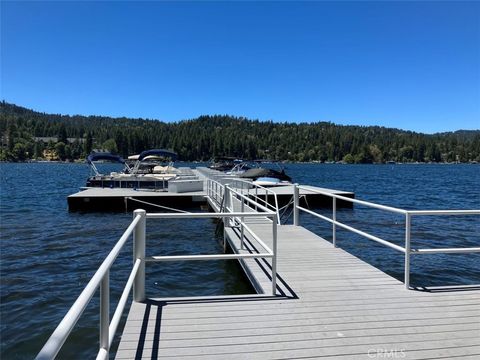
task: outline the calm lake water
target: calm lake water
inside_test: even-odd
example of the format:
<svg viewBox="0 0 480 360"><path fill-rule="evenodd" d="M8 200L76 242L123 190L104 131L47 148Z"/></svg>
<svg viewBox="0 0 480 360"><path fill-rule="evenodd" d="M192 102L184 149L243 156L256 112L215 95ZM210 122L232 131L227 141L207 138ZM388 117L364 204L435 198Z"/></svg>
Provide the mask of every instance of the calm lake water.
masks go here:
<svg viewBox="0 0 480 360"><path fill-rule="evenodd" d="M67 207L66 197L85 184L89 171L86 164L0 164L1 178L1 259L0 272L1 290L0 307L1 359L29 359L35 356L132 219L132 213L69 213ZM480 209L480 165L355 165L287 164L286 172L299 183L356 192L356 198L407 209ZM252 291L235 262L214 261L155 264L147 265L147 294L151 296L214 295L248 293ZM214 221L208 220L190 220L186 222L161 220L148 223L147 255L160 254L217 253L221 251ZM412 284L419 286L469 284L480 284L480 254L419 255L412 258ZM413 247L465 247L480 246L480 222L478 216L430 217L413 219L412 242ZM404 237L404 220L401 216L356 206L339 211L339 220L401 245ZM403 258L400 253L339 229L337 239L340 246L398 279L403 278ZM62 350L59 358L92 358L96 355L98 338L98 296L96 296ZM131 245L129 241L111 271L111 298L113 311L131 267ZM331 226L302 213L300 223L326 239L331 239ZM332 210L320 209L320 213L330 214Z"/></svg>

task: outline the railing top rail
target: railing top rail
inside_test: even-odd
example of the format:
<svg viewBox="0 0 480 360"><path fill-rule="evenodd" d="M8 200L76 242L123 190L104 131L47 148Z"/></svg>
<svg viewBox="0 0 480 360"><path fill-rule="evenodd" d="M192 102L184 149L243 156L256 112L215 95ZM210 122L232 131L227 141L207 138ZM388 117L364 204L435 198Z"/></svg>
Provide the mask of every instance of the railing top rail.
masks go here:
<svg viewBox="0 0 480 360"><path fill-rule="evenodd" d="M237 212L215 213L147 213L146 216L148 218L217 218L240 217L272 217L276 215L276 213L267 209L267 211L263 212Z"/></svg>
<svg viewBox="0 0 480 360"><path fill-rule="evenodd" d="M314 189L300 185L296 185L300 188L327 196L338 199L370 207L378 209L397 213L402 214L407 214L408 211L403 209L393 207L374 203L366 201L355 199L340 195L327 192L320 190Z"/></svg>
<svg viewBox="0 0 480 360"><path fill-rule="evenodd" d="M438 215L480 215L480 210L407 210L408 214L413 215L420 215L418 216L426 215L424 216L433 215L431 216Z"/></svg>
<svg viewBox="0 0 480 360"><path fill-rule="evenodd" d="M95 273L69 310L36 357L37 360L52 359L56 356L69 335L99 286L103 278L108 271L131 234L142 217L141 215L137 215L126 230Z"/></svg>
<svg viewBox="0 0 480 360"><path fill-rule="evenodd" d="M480 210L408 210L374 203L362 200L355 199L340 195L331 193L301 185L296 185L300 188L337 199L346 201L378 209L397 213L407 215L426 215L424 216L431 215L476 215L480 214Z"/></svg>

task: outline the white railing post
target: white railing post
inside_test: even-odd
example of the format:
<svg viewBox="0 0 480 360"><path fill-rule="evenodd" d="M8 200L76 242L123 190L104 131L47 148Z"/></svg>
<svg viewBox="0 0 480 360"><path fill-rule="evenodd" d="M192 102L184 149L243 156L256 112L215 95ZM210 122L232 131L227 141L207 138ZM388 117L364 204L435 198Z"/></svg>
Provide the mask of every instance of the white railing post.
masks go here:
<svg viewBox="0 0 480 360"><path fill-rule="evenodd" d="M281 221L280 210L279 208L277 194L273 193L274 198L275 202L275 211L277 214L278 224L281 225Z"/></svg>
<svg viewBox="0 0 480 360"><path fill-rule="evenodd" d="M226 212L229 212L230 200L231 199L230 194L230 190L228 186L226 185L224 185L224 200L225 208Z"/></svg>
<svg viewBox="0 0 480 360"><path fill-rule="evenodd" d="M406 220L405 229L405 257L404 274L404 278L405 288L408 289L410 288L410 266L411 244L411 214L407 212L405 222Z"/></svg>
<svg viewBox="0 0 480 360"><path fill-rule="evenodd" d="M241 248L243 251L244 247L244 218L243 215L240 219L241 223ZM241 213L244 213L245 209L244 208L244 201L245 201L242 197L241 199Z"/></svg>
<svg viewBox="0 0 480 360"><path fill-rule="evenodd" d="M293 218L294 224L295 226L299 226L299 208L298 210L299 202L299 190L298 185L296 182L293 186L293 194L294 198L293 211Z"/></svg>
<svg viewBox="0 0 480 360"><path fill-rule="evenodd" d="M332 242L334 247L337 247L336 242L336 223L335 225L336 219L336 214L337 204L336 199L334 196L332 199L332 220L334 221L332 224Z"/></svg>
<svg viewBox="0 0 480 360"><path fill-rule="evenodd" d="M231 212L229 211L230 199L230 190L227 185L224 185L224 197L223 195L224 201L224 211L227 212ZM227 217L226 219L225 217L224 226L226 227L230 227L231 225L231 219Z"/></svg>
<svg viewBox="0 0 480 360"><path fill-rule="evenodd" d="M272 250L273 254L272 261L272 296L276 296L276 291L277 269L277 223L278 219L276 213L273 217L272 226Z"/></svg>
<svg viewBox="0 0 480 360"><path fill-rule="evenodd" d="M110 313L109 315L110 307L110 296L109 279L109 275L110 271L108 269L103 277L100 287L100 323L99 340L99 344L100 350L104 349L106 353L105 355L108 355L109 349L109 333Z"/></svg>
<svg viewBox="0 0 480 360"><path fill-rule="evenodd" d="M219 183L213 182L212 181L213 186L212 191L212 196L213 196L216 203L219 204L221 203L221 197L219 193L218 184Z"/></svg>
<svg viewBox="0 0 480 360"><path fill-rule="evenodd" d="M135 263L137 259L140 259L141 261L133 286L133 299L137 302L141 302L145 300L145 248L146 226L146 210L139 209L135 210L133 214L134 218L139 215L142 217L136 226L133 235L133 263Z"/></svg>

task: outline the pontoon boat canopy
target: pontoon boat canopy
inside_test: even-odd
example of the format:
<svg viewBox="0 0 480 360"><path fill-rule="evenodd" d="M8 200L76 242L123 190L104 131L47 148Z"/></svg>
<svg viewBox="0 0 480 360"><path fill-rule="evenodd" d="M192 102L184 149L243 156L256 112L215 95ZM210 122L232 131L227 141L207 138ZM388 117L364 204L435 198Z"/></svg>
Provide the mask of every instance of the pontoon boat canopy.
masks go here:
<svg viewBox="0 0 480 360"><path fill-rule="evenodd" d="M162 149L151 149L153 150L149 150L143 151L139 156L137 161L141 161L145 159L146 157L151 156L155 156L159 157L170 158L174 162L177 158L177 154L171 151Z"/></svg>
<svg viewBox="0 0 480 360"><path fill-rule="evenodd" d="M101 153L95 153L91 154L87 157L87 161L90 165L92 162L104 160L115 162L123 163L125 162L123 158L121 156L112 154L110 153L103 152Z"/></svg>

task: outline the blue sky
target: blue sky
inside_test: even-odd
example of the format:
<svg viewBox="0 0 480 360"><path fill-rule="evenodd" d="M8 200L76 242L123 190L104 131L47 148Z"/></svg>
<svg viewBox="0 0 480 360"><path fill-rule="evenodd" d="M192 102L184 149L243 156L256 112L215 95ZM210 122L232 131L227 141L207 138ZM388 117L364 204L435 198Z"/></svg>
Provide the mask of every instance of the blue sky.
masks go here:
<svg viewBox="0 0 480 360"><path fill-rule="evenodd" d="M295 122L329 121L340 124L379 125L429 133L462 129L480 129L480 3L476 2L1 2L1 99L37 110L52 113L140 117L171 121L193 118L203 114L230 114L254 119Z"/></svg>

